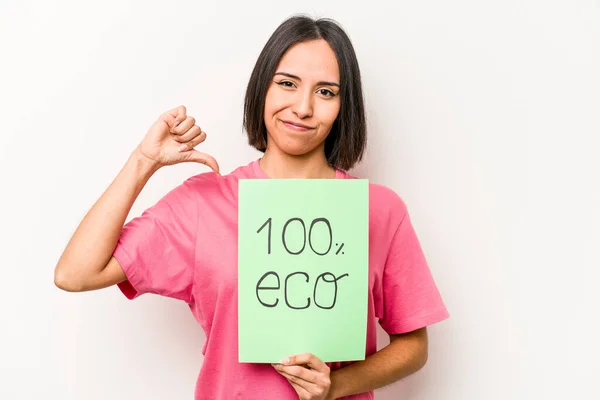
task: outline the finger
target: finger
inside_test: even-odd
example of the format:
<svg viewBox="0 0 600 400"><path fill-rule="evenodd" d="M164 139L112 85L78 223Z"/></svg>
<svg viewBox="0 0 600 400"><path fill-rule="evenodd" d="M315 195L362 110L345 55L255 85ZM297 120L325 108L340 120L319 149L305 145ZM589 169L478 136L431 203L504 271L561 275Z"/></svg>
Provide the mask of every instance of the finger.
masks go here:
<svg viewBox="0 0 600 400"><path fill-rule="evenodd" d="M300 366L289 366L279 365L274 367L280 372L283 372L289 375L292 375L308 382L315 382L317 379L316 374L321 374L319 373Z"/></svg>
<svg viewBox="0 0 600 400"><path fill-rule="evenodd" d="M301 365L306 364L311 368L324 373L329 373L330 371L329 367L321 360L317 357L311 353L303 353L301 354L295 355L283 360L282 363L284 365Z"/></svg>
<svg viewBox="0 0 600 400"><path fill-rule="evenodd" d="M216 160L211 156L205 153L199 152L196 150L189 150L183 153L187 153L187 161L196 162L204 164L211 168L216 174L220 175L219 170L219 166Z"/></svg>
<svg viewBox="0 0 600 400"><path fill-rule="evenodd" d="M182 135L186 133L189 129L193 127L196 122L194 118L190 116L187 116L184 121L183 121L179 124L177 126L171 127L171 133L175 134L176 135Z"/></svg>
<svg viewBox="0 0 600 400"><path fill-rule="evenodd" d="M175 125L182 122L186 119L187 113L186 107L182 105L177 108L177 112L176 121Z"/></svg>
<svg viewBox="0 0 600 400"><path fill-rule="evenodd" d="M312 397L308 391L304 388L303 387L292 382L290 382L291 385L299 396L299 400L311 399Z"/></svg>
<svg viewBox="0 0 600 400"><path fill-rule="evenodd" d="M330 379L329 374L324 373L313 370L308 369L300 366L279 366L275 368L281 372L285 373L288 375L296 377L298 379L319 387L329 387L330 383Z"/></svg>
<svg viewBox="0 0 600 400"><path fill-rule="evenodd" d="M185 120L186 115L187 111L185 106L181 105L168 111L163 114L163 118L167 123L170 128L172 128L180 123Z"/></svg>
<svg viewBox="0 0 600 400"><path fill-rule="evenodd" d="M181 136L175 135L172 136L173 140L174 140L180 143L186 143L192 141L196 139L194 146L198 144L203 142L206 138L206 133L202 131L200 127L195 125Z"/></svg>
<svg viewBox="0 0 600 400"><path fill-rule="evenodd" d="M198 129L194 129L195 133L192 134L196 135L186 142L181 141L182 143L179 147L179 151L182 152L187 151L192 149L202 142L206 139L206 134L203 132L198 133Z"/></svg>
<svg viewBox="0 0 600 400"><path fill-rule="evenodd" d="M298 395L299 396L299 400L311 399L312 397L310 393L303 387L292 382L290 382L290 383Z"/></svg>
<svg viewBox="0 0 600 400"><path fill-rule="evenodd" d="M305 381L293 375L291 375L281 371L278 372L285 377L296 390L298 394L303 398L312 398L311 394L319 395L325 393L325 388L320 387L317 385L310 382ZM302 397L303 395L306 397Z"/></svg>

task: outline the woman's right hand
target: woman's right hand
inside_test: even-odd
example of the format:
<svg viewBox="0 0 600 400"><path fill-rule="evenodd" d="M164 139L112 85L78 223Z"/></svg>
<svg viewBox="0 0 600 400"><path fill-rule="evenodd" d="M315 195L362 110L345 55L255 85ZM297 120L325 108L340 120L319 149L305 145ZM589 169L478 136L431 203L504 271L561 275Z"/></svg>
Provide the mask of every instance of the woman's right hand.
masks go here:
<svg viewBox="0 0 600 400"><path fill-rule="evenodd" d="M195 125L195 119L186 114L186 108L182 105L162 114L151 127L142 141L134 151L149 161L157 169L163 166L172 165L184 162L198 162L209 166L215 173L219 174L219 167L217 161L210 155L198 151L193 148L206 139L206 133L202 131L199 126Z"/></svg>

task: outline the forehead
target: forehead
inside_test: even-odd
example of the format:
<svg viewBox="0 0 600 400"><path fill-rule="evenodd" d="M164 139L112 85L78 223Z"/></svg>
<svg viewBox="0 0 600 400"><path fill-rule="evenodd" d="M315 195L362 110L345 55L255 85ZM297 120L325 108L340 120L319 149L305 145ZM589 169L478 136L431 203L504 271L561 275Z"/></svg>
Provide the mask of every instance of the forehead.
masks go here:
<svg viewBox="0 0 600 400"><path fill-rule="evenodd" d="M280 62L276 72L283 71L297 76L304 80L327 81L339 82L339 69L337 60L335 54L328 43L324 39L299 43L293 46L285 53Z"/></svg>

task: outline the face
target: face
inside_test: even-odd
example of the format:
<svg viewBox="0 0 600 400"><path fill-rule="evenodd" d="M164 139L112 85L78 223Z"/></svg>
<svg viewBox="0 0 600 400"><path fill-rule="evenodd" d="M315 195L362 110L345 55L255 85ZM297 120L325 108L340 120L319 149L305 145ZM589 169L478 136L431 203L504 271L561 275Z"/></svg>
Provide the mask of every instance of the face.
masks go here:
<svg viewBox="0 0 600 400"><path fill-rule="evenodd" d="M340 110L339 86L340 82L338 63L334 52L324 39L296 44L285 53L276 70L266 95L264 118L268 136L267 151L279 150L291 155L304 155L316 152L324 151L324 143Z"/></svg>

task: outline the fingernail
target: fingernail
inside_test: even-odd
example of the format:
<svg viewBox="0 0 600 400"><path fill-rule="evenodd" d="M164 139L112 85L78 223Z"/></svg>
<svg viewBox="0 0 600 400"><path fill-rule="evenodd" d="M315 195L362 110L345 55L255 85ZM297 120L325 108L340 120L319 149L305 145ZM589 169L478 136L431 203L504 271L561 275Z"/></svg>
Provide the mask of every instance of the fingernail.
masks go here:
<svg viewBox="0 0 600 400"><path fill-rule="evenodd" d="M184 151L188 149L188 146L186 144L182 144L181 146L180 144L179 151Z"/></svg>
<svg viewBox="0 0 600 400"><path fill-rule="evenodd" d="M290 360L288 356L287 358L284 358L281 362L282 364L286 364L289 363Z"/></svg>
<svg viewBox="0 0 600 400"><path fill-rule="evenodd" d="M178 121L176 120L173 127L175 128L176 127L179 125L180 121Z"/></svg>

